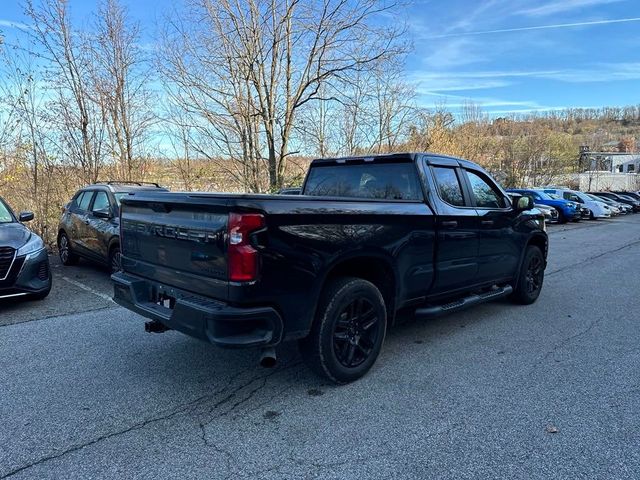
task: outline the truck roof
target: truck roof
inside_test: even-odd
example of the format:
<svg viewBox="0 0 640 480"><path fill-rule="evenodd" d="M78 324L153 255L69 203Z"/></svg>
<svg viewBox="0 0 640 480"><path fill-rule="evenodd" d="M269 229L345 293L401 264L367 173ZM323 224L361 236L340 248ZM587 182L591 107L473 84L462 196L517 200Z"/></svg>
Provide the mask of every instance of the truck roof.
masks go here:
<svg viewBox="0 0 640 480"><path fill-rule="evenodd" d="M465 167L480 168L477 164L466 160L451 156L429 152L400 152L402 153L379 154L366 154L341 157L321 158L313 160L311 166L340 163L339 164L350 162L381 162L388 163L398 161L405 161L409 160L414 162L419 158L424 156L428 157L428 164L453 165L458 164Z"/></svg>

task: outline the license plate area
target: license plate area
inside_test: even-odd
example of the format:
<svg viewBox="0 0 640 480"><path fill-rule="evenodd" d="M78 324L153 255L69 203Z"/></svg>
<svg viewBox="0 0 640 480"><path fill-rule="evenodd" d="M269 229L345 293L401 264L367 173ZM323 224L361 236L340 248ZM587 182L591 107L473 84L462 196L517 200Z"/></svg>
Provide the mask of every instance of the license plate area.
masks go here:
<svg viewBox="0 0 640 480"><path fill-rule="evenodd" d="M165 308L173 310L175 307L176 301L175 297L174 297L163 292L160 292L157 296L156 300L156 304Z"/></svg>

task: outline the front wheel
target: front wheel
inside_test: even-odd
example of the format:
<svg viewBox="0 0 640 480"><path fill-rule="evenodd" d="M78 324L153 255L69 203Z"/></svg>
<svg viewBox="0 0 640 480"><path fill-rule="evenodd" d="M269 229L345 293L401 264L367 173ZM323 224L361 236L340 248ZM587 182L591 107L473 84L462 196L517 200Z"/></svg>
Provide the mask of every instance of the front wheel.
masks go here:
<svg viewBox="0 0 640 480"><path fill-rule="evenodd" d="M512 294L512 299L517 303L527 305L534 303L540 295L544 279L545 260L542 252L539 247L533 245L529 245L526 250L517 283Z"/></svg>
<svg viewBox="0 0 640 480"><path fill-rule="evenodd" d="M567 218L564 213L561 209L556 209L558 213L558 223L563 224L567 223Z"/></svg>
<svg viewBox="0 0 640 480"><path fill-rule="evenodd" d="M305 362L313 371L337 384L344 384L358 379L365 375L375 362L382 348L386 331L386 309L383 297L375 285L363 279L346 277L335 280L328 285L321 297L310 335L299 342L300 352Z"/></svg>

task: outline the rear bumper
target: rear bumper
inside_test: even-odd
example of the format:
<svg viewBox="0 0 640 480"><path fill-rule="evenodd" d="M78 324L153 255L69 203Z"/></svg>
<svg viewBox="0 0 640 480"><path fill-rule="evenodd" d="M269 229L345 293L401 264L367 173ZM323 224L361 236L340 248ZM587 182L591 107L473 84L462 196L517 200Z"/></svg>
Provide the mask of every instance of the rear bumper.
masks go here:
<svg viewBox="0 0 640 480"><path fill-rule="evenodd" d="M262 346L272 346L280 343L283 333L283 321L278 312L272 307L234 307L219 301L197 295L123 272L118 272L111 277L114 282L114 301L122 306L143 316L160 322L169 328L222 347L235 348ZM155 303L160 295L168 295L176 300L172 309Z"/></svg>

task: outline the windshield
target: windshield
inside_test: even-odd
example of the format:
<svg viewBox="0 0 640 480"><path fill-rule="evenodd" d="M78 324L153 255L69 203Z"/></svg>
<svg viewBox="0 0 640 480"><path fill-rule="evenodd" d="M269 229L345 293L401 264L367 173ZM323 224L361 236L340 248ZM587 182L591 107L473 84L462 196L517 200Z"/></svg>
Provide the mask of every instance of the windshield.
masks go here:
<svg viewBox="0 0 640 480"><path fill-rule="evenodd" d="M304 190L304 195L367 198L397 200L420 200L422 195L415 167L412 163L362 163L350 165L335 165L331 164L327 166L318 165L311 168Z"/></svg>
<svg viewBox="0 0 640 480"><path fill-rule="evenodd" d="M586 196L592 200L601 202L605 203L609 203L606 201L602 198L595 195L590 194L586 194L588 195Z"/></svg>
<svg viewBox="0 0 640 480"><path fill-rule="evenodd" d="M550 193L547 194L551 199L556 200L563 200L561 199L563 198L558 195Z"/></svg>
<svg viewBox="0 0 640 480"><path fill-rule="evenodd" d="M14 218L8 206L0 199L0 224L3 223L10 223L14 222Z"/></svg>
<svg viewBox="0 0 640 480"><path fill-rule="evenodd" d="M545 192L537 190L532 191L535 192L538 196L539 194L540 199L547 200L551 200L553 199L551 195Z"/></svg>

